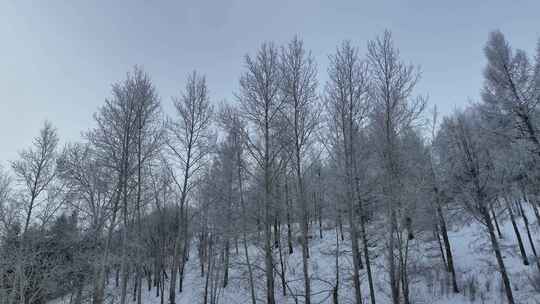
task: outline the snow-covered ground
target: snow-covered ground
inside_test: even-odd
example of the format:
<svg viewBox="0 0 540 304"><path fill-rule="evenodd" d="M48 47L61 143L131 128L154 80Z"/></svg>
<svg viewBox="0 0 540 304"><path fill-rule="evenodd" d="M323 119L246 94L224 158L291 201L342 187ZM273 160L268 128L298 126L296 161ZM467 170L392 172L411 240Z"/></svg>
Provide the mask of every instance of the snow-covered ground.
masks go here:
<svg viewBox="0 0 540 304"><path fill-rule="evenodd" d="M455 295L451 289L449 275L443 269L438 247L435 242L426 242L427 236L419 236L411 244L410 289L412 304L499 303L506 303L495 261L486 232L480 224L472 223L450 233L460 293ZM510 220L500 220L503 237L501 245L503 250L504 260L509 272L516 302L522 304L531 304L540 303L540 292L534 290L530 280L538 274L522 221L518 217L518 222L530 261L530 266L524 266L518 250L515 236ZM330 228L325 231L321 240L316 233L310 243L310 268L312 280L313 303L331 303L331 292L336 276L335 262L336 232ZM242 246L237 255L233 247L229 286L219 290L219 304L250 303L247 275ZM293 255L283 255L287 266L287 279L290 288L287 292L288 296L283 296L280 277L276 275L276 303L295 303L291 292L301 294L303 289L301 255L300 248L296 247ZM196 252L192 252L191 257L187 264L184 291L177 294L177 304L202 303L205 280L200 274L200 268ZM350 276L352 265L349 242L340 243L340 303L353 303L353 292ZM378 252L374 251L373 272L376 279L376 293L377 303L384 304L390 302L383 255L375 256ZM250 259L253 264L258 303L264 303L264 283L262 251L256 247L250 246ZM143 293L143 303L154 304L161 303L154 288L149 292L144 288ZM363 296L368 304L369 290L364 268L361 272ZM110 297L107 303L118 303L118 291L110 285L109 290ZM539 234L537 223L531 223L533 236ZM69 303L69 298L55 300L52 304ZM300 295L297 300L302 304L303 300ZM275 259L279 264L279 255ZM530 219L534 218L531 213Z"/></svg>

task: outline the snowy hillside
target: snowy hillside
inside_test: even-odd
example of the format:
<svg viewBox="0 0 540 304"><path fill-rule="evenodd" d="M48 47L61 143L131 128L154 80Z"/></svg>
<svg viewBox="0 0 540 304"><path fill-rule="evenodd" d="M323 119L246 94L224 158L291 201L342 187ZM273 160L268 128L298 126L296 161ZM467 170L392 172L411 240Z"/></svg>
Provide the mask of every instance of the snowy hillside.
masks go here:
<svg viewBox="0 0 540 304"><path fill-rule="evenodd" d="M414 280L411 286L411 300L413 304L506 303L495 261L484 228L477 224L469 224L457 231L450 232L450 239L452 243L460 293L455 295L451 289L449 276L442 268L441 258L435 246L414 249L415 270L410 274ZM524 304L535 304L540 302L540 293L532 287L540 287L540 279L533 285L533 277L538 278L538 271L531 257L529 266L524 265L516 247L515 236L511 223L507 220L501 223L502 241L504 260L509 272L517 303ZM312 239L310 264L312 285L313 303L331 303L333 286L336 276L335 260L336 244L336 231L325 229L322 240L318 237ZM244 256L239 248L239 254L233 254L229 287L219 288L218 303L231 304L249 303L249 293ZM184 291L178 294L177 304L203 303L205 283L205 277L201 277L199 263L196 252L192 252L186 267ZM302 294L302 262L299 247L295 247L295 253L289 256L285 254L287 268L288 296L284 296L280 287L281 278L276 277L277 295L277 303L296 303L291 293ZM340 240L339 259L340 279L339 299L341 303L353 303L353 290L350 279L351 263L350 245ZM376 288L377 302L382 304L391 303L389 296L383 257L379 256L374 262L374 274L376 278ZM250 246L250 257L255 265L256 289L260 292L258 303L263 303L264 280L262 251ZM160 297L156 296L156 287L148 291L145 284L142 302L146 304L160 304ZM111 285L108 289L109 297L107 303L118 303L119 298L118 289ZM364 303L369 303L369 292L364 270L362 270L362 282ZM70 303L70 296L48 303L53 304ZM525 241L527 254L532 255L530 248ZM166 286L164 302L168 303ZM298 303L303 303L303 298L298 296ZM426 239L418 243L429 244Z"/></svg>

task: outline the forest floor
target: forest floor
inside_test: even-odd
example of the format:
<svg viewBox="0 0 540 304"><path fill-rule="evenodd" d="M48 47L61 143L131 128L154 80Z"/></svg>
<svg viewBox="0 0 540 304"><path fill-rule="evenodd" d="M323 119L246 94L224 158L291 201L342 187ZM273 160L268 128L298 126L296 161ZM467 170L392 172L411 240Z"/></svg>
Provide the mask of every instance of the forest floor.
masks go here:
<svg viewBox="0 0 540 304"><path fill-rule="evenodd" d="M409 266L411 304L506 303L506 299L496 267L495 260L485 227L473 222L450 232L449 235L452 246L460 293L456 294L452 292L449 274L444 270L438 243L429 235L418 235L410 243ZM535 265L534 259L521 218L518 218L518 223L529 259L530 265L525 266L519 253L515 234L510 220L500 219L502 235L501 244L505 264L508 269L516 303L523 304L533 304L540 303L540 273ZM318 227L314 226L310 247L311 256L309 260L312 289L312 303L332 303L331 292L336 279L335 255L336 251L336 231L331 228L323 229L323 238L319 237ZM240 241L238 255L233 244L231 254L231 263L229 283L225 289L221 287L222 271L216 272L219 277L217 292L217 303L230 304L251 303L249 291L247 269ZM276 274L276 303L295 303L295 296L299 303L303 303L303 281L301 251L297 244L291 256L285 252L283 256L288 284L287 296L283 296L281 278ZM186 268L183 292L177 294L177 304L203 303L203 299L206 279L201 276L195 245L192 249ZM353 289L350 275L352 267L351 252L347 234L344 242L340 240L339 268L340 283L339 296L339 303L353 303ZM390 303L388 288L387 271L384 266L385 258L380 249L372 249L372 269L375 279L376 299L379 304ZM263 269L264 262L262 249L250 245L249 252L254 271L255 290L257 291L257 303L264 303L265 283ZM144 281L142 299L144 304L159 304L160 300L154 287L149 292ZM365 267L361 272L362 295L365 303L369 303L369 291ZM118 289L109 285L107 303L118 303ZM539 224L533 221L534 215L530 211L531 233L536 236L540 235ZM51 302L50 304L69 303L69 296ZM276 252L277 269L281 272L279 256ZM168 303L166 287L164 303ZM534 242L540 246L539 238L535 238ZM129 303L135 303L129 295Z"/></svg>

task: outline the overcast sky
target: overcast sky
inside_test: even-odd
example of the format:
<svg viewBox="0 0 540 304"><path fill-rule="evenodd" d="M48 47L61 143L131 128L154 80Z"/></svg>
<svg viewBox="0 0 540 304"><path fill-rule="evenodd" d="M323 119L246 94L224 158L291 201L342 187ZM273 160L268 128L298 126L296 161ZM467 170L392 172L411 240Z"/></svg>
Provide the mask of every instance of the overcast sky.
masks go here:
<svg viewBox="0 0 540 304"><path fill-rule="evenodd" d="M349 39L365 53L366 42L382 33L385 28L390 29L404 59L421 67L423 76L416 93L429 94L431 105L436 104L443 113L450 113L454 108L465 105L470 97L477 101L482 84L482 70L485 62L482 49L490 30L501 29L513 45L532 52L540 33L540 0L447 1L417 0L386 1L382 0L328 1L304 0L275 1L239 0L155 1L43 1L3 0L0 4L0 165L16 158L19 150L28 146L46 118L57 127L63 142L79 139L81 132L94 126L92 115L110 93L111 84L122 79L134 64L142 65L154 81L167 111L172 97L183 88L187 74L195 68L206 75L213 100L232 99L243 67L243 55L254 52L263 41L287 42L296 34L303 38L307 48L311 49L318 62L320 84L326 80L327 57L343 39Z"/></svg>

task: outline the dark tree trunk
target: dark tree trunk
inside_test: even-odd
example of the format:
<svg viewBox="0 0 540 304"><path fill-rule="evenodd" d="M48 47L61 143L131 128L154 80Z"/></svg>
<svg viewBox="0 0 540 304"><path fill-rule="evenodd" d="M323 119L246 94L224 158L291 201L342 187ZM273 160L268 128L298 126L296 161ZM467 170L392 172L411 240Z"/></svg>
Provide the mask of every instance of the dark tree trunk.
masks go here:
<svg viewBox="0 0 540 304"><path fill-rule="evenodd" d="M521 256L522 256L524 266L525 265L529 265L529 262L527 256L518 226L517 225L512 207L509 202L505 197L504 199L505 203L508 210L513 228L513 229L515 233L519 248Z"/></svg>
<svg viewBox="0 0 540 304"><path fill-rule="evenodd" d="M341 241L344 241L343 224L341 213L340 209L339 211L338 209L338 218L339 230L341 237Z"/></svg>
<svg viewBox="0 0 540 304"><path fill-rule="evenodd" d="M373 278L372 274L370 258L369 253L369 245L367 237L367 234L365 226L366 217L363 215L361 215L360 223L361 225L361 238L362 236L364 255L366 264L366 268L368 277L368 281L370 293L370 298L371 304L376 304L375 293Z"/></svg>
<svg viewBox="0 0 540 304"><path fill-rule="evenodd" d="M118 267L116 267L115 276L115 287L118 288L119 286L119 278L120 268Z"/></svg>
<svg viewBox="0 0 540 304"><path fill-rule="evenodd" d="M444 250L443 244L441 240L439 228L437 223L435 223L434 226L433 235L434 237L437 241L440 253L441 259L446 270L449 271L450 271L445 255Z"/></svg>
<svg viewBox="0 0 540 304"><path fill-rule="evenodd" d="M540 271L540 263L532 236L530 230L528 218L524 211L521 200L517 200L517 204L519 208L524 224L525 225L529 243L531 247L531 249L535 258L535 261L538 268Z"/></svg>
<svg viewBox="0 0 540 304"><path fill-rule="evenodd" d="M224 254L224 269L223 284L223 288L226 288L228 284L229 276L229 255L230 247L229 249L230 243L228 238L225 243Z"/></svg>
<svg viewBox="0 0 540 304"><path fill-rule="evenodd" d="M499 237L501 239L503 238L497 218L496 214L492 205L491 207L490 205L491 211L495 225L496 230Z"/></svg>
<svg viewBox="0 0 540 304"><path fill-rule="evenodd" d="M452 284L454 293L459 293L459 292L453 259L453 256L451 248L451 244L449 240L447 227L446 223L441 206L438 203L437 210L443 240L446 253L447 262L448 270L451 274L452 278Z"/></svg>
<svg viewBox="0 0 540 304"><path fill-rule="evenodd" d="M484 206L481 211L482 215L487 226L493 251L494 251L503 283L508 302L510 304L515 304L511 287L509 279L507 274L506 269L502 256L499 245L489 213L489 212Z"/></svg>

